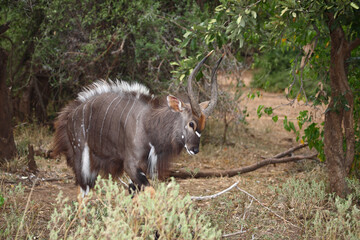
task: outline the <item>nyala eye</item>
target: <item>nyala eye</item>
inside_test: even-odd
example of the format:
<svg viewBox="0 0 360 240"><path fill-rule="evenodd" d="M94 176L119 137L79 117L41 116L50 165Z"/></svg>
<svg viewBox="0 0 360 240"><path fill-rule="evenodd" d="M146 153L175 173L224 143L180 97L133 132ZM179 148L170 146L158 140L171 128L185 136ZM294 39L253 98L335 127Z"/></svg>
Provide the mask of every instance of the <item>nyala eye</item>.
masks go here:
<svg viewBox="0 0 360 240"><path fill-rule="evenodd" d="M189 126L193 129L195 130L195 126L194 122L189 122Z"/></svg>

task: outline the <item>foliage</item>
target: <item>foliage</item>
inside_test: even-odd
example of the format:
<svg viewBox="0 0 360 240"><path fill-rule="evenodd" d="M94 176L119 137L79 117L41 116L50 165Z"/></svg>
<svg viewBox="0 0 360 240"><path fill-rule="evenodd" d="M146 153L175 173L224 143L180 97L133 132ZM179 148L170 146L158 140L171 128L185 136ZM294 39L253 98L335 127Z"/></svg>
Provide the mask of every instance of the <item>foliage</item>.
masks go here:
<svg viewBox="0 0 360 240"><path fill-rule="evenodd" d="M294 215L293 218L303 221L304 238L321 238L325 236L329 239L358 239L360 232L359 224L360 216L360 210L356 204L359 196L359 180L349 180L352 189L355 195L351 194L345 199L326 193L326 185L324 181L306 180L300 180L290 179L280 187L275 188L279 202L287 207L289 211L287 214Z"/></svg>
<svg viewBox="0 0 360 240"><path fill-rule="evenodd" d="M276 92L283 91L289 86L289 82L291 82L291 74L290 76L291 68L291 62L296 54L294 51L285 50L280 48L281 49L271 49L255 55L253 68L255 69L254 74L254 78L251 84L252 87L264 89L265 91Z"/></svg>
<svg viewBox="0 0 360 240"><path fill-rule="evenodd" d="M38 103L42 100L50 115L57 111L67 101L74 98L74 94L82 87L97 79L117 78L129 81L137 81L151 86L154 91L169 85L171 77L170 71L175 69L170 63L177 59L180 51L176 40L183 34L182 28L170 21L175 18L178 23L194 17L193 11L201 12L194 1L179 1L174 4L172 1L155 2L147 0L135 1L76 1L72 0L60 1L37 0L29 2L25 1L5 1L1 2L0 19L0 24L10 21L10 28L5 39L1 38L0 46L4 47L11 54L8 67L9 83L12 87L12 94L20 99L27 95L23 93L32 88L33 81L40 82L44 85L42 90L44 94L31 100Z"/></svg>
<svg viewBox="0 0 360 240"><path fill-rule="evenodd" d="M33 230L37 227L37 222L39 219L39 212L33 209L34 210L28 211L24 216L24 210L26 201L24 201L25 191L24 193L25 187L20 184L14 186L12 184L11 188L6 188L2 185L0 188L2 192L0 195L0 239L13 239L18 238L25 239L31 239L33 234Z"/></svg>
<svg viewBox="0 0 360 240"><path fill-rule="evenodd" d="M3 195L4 194L0 193L0 209L4 204L5 200Z"/></svg>
<svg viewBox="0 0 360 240"><path fill-rule="evenodd" d="M349 65L349 83L351 88L353 92L354 100L354 113L353 111L355 122L354 120L355 138L355 155L353 164L352 169L353 174L355 174L360 180L360 122L355 119L360 119L360 80L359 82L360 76L360 71L359 67L360 61L359 62L360 49L358 49L352 53L353 58L350 58Z"/></svg>
<svg viewBox="0 0 360 240"><path fill-rule="evenodd" d="M221 49L227 53L229 57L233 57L236 62L244 62L244 53L245 51L245 56L251 53L246 54L247 50L248 50L246 46L251 42L258 42L258 37L257 32L251 31L251 27L255 27L258 14L253 10L256 5L249 1L222 0L219 5L212 9L208 9L209 13L193 21L189 22L190 26L186 31L182 39L177 40L181 49L181 56L188 56L186 59L179 61L173 64L179 66L173 73L175 78L181 82L187 75L189 75L196 62L200 59L204 52L214 49ZM250 40L247 43L244 39Z"/></svg>
<svg viewBox="0 0 360 240"><path fill-rule="evenodd" d="M353 1L330 1L326 2L313 0L297 2L291 1L283 1L276 3L265 3L263 8L267 7L270 13L269 24L264 25L264 30L272 37L265 40L262 46L270 56L273 46L268 44L270 42L275 43L278 52L283 51L299 52L293 58L290 72L292 80L288 91L289 95L300 101L307 102L310 98L315 106L319 104L328 104L329 96L331 92L328 82L329 82L330 54L331 45L330 40L329 27L327 23L329 14L333 14L336 27L341 25L347 36L347 41L351 41L360 37L360 23L356 20L359 12L358 3ZM318 157L322 160L325 160L323 139L324 135L323 129L324 123L320 125L311 122L313 120L304 113L299 113L298 122L298 129L296 129L295 124L285 118L284 123L284 128L288 131L293 131L296 135L297 140L308 143L310 148L315 148L319 153ZM351 58L347 63L348 77L350 85L354 93L354 99L357 99L358 93L354 79L358 79L358 74L355 66L357 60ZM359 148L357 147L355 160L352 168L354 173L357 171L359 164L358 156ZM347 103L340 96L336 104L337 107L347 109ZM300 133L304 121L310 123L304 130L304 134L301 138ZM357 100L355 100L354 118L356 116L358 107ZM259 106L257 115L261 116L264 106ZM358 146L358 134L355 136L356 146ZM353 128L358 132L357 122ZM352 54L356 55L360 52L356 50ZM261 87L268 87L265 84ZM332 111L331 108L326 111Z"/></svg>
<svg viewBox="0 0 360 240"><path fill-rule="evenodd" d="M91 200L85 205L82 206L79 215L76 215L78 204L69 205L60 192L57 201L60 207L55 209L48 225L50 231L50 239L61 239L68 230L68 239L108 238L109 239L153 239L157 233L161 239L218 239L222 233L209 223L209 219L193 208L191 200L188 195L183 198L179 196L179 187L173 179L169 184L161 183L156 188L156 194L152 196L149 192L145 192L139 193L133 200L126 190L110 179L106 180L98 178L96 186L94 191L90 193ZM71 221L75 221L73 225L71 227Z"/></svg>

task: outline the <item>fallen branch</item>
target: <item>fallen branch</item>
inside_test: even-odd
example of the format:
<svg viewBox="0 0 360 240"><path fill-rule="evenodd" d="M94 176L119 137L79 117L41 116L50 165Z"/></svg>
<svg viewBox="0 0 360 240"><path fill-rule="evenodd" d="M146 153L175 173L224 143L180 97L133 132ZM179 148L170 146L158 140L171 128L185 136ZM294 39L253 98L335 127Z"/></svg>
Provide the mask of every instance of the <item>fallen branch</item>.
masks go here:
<svg viewBox="0 0 360 240"><path fill-rule="evenodd" d="M291 162L295 162L300 160L309 159L313 159L319 154L315 153L310 155L300 155L288 157L278 158L269 158L248 166L236 169L219 171L202 171L194 172L183 170L184 169L178 170L170 170L170 177L181 178L179 179L195 178L218 177L225 177L223 176L232 177L241 174L253 171L270 164L286 163Z"/></svg>
<svg viewBox="0 0 360 240"><path fill-rule="evenodd" d="M194 200L206 200L210 199L215 198L229 191L233 188L237 186L239 182L238 180L237 182L233 184L233 185L226 189L218 193L212 195L206 196L191 196L191 199Z"/></svg>
<svg viewBox="0 0 360 240"><path fill-rule="evenodd" d="M72 176L68 176L56 178L42 178L38 177L32 173L26 176L4 172L0 171L2 172L0 173L4 175L4 177L1 181L5 183L12 184L16 184L23 181L28 181L32 182L37 181L37 185L38 184L41 182L52 182L68 180L75 178ZM15 180L11 180L5 179L5 176L10 176L8 177L16 178Z"/></svg>
<svg viewBox="0 0 360 240"><path fill-rule="evenodd" d="M295 151L308 146L307 142L306 144L302 144L298 146L293 147L284 152L278 154L273 157L274 158L281 158L286 156L294 152L295 152Z"/></svg>

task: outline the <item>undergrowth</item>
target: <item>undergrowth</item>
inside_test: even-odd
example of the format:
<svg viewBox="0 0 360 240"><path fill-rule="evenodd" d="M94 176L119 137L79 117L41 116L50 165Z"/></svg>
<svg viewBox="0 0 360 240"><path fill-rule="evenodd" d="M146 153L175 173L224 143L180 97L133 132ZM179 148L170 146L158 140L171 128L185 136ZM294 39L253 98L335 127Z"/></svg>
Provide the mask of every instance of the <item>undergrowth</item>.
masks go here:
<svg viewBox="0 0 360 240"><path fill-rule="evenodd" d="M301 179L297 180L292 178L280 187L274 189L280 203L286 206L284 214L290 219L293 219L302 229L304 239L360 239L360 212L358 203L360 188L359 180L348 180L353 192L345 200L333 194L329 194L326 190L326 183L322 180L318 181L305 179Z"/></svg>
<svg viewBox="0 0 360 240"><path fill-rule="evenodd" d="M203 202L193 203L189 195L183 196L179 194L179 185L173 180L168 183L160 183L155 186L156 194L152 195L147 192L140 192L133 200L124 188L110 179L106 180L98 179L95 189L91 191L87 201L83 203L79 212L78 203L70 201L60 193L57 198L50 219L47 223L47 229L41 226L41 218L37 203L29 200L28 210L25 211L26 199L30 200L28 192L21 184L11 187L0 186L0 239L31 239L35 237L50 239L114 239L153 239L157 236L161 239L220 239L222 234L234 232L242 230L242 234L236 236L240 238L277 239L360 239L360 212L359 208L360 190L360 184L358 180L348 180L352 193L345 200L327 192L328 187L323 179L306 178L298 179L291 177L285 183L262 190L262 194L251 192L251 188L243 186L251 193L253 197L235 189L217 198Z"/></svg>
<svg viewBox="0 0 360 240"><path fill-rule="evenodd" d="M172 181L168 184L164 183L159 184L156 188L156 194L153 196L147 192L142 192L132 199L125 189L110 179L108 180L98 179L95 190L91 192L89 196L90 200L86 205L82 205L82 208L77 215L78 204L69 204L68 200L59 194L57 201L57 206L52 215L48 227L50 230L50 239L59 239L65 236L69 239L155 239L156 234L161 239L219 239L222 232L209 222L209 219L194 208L189 195L184 197L179 195L179 185Z"/></svg>
<svg viewBox="0 0 360 240"><path fill-rule="evenodd" d="M323 179L297 179L293 177L281 185L269 187L268 191L260 195L253 195L255 199L241 191L235 191L230 195L219 197L211 201L206 207L202 207L206 214L210 216L212 222L219 224L222 228L223 232L228 233L242 231L235 239L342 239L360 239L360 212L359 208L360 190L360 185L358 180L349 180L349 186L351 186L353 193L345 199L340 198L332 194L327 191L328 187ZM251 187L248 191L251 193Z"/></svg>
<svg viewBox="0 0 360 240"><path fill-rule="evenodd" d="M29 201L27 210L25 210L27 201L26 200L25 187L21 184L15 185L17 186L12 185L8 188L6 188L2 185L0 185L0 239L33 239L35 230L38 226L39 214L36 203Z"/></svg>
<svg viewBox="0 0 360 240"><path fill-rule="evenodd" d="M14 127L14 137L17 150L17 156L13 159L4 163L0 165L0 168L5 169L10 172L15 172L21 169L23 170L26 168L28 161L27 156L29 152L29 145L31 144L34 149L50 149L51 147L52 133L49 128L36 123L24 123L18 125Z"/></svg>

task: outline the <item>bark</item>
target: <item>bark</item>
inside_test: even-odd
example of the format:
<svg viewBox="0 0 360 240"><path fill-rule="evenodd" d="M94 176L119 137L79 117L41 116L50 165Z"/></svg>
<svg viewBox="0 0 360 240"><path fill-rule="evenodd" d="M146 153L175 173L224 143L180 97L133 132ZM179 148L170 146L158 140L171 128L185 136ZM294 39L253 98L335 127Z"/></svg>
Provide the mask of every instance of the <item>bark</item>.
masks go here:
<svg viewBox="0 0 360 240"><path fill-rule="evenodd" d="M38 168L34 157L35 156L35 152L33 146L34 145L28 144L28 157L27 155L28 163L28 167L29 171L33 172L34 173L38 172Z"/></svg>
<svg viewBox="0 0 360 240"><path fill-rule="evenodd" d="M352 91L348 83L345 60L350 56L351 49L354 49L353 43L349 44L346 38L343 30L341 26L335 24L332 14L328 14L328 26L330 31L331 45L330 77L331 95L331 99L325 115L324 136L324 151L328 168L328 174L332 190L339 196L344 197L350 192L345 179L348 175L354 158L354 151L355 143L354 130L353 107L354 103ZM344 142L346 145L346 150L343 146Z"/></svg>
<svg viewBox="0 0 360 240"><path fill-rule="evenodd" d="M15 156L16 152L16 148L14 140L11 122L12 118L11 109L11 105L9 96L9 92L6 85L6 74L7 58L7 54L4 49L0 48L0 163L11 159Z"/></svg>

